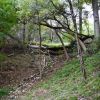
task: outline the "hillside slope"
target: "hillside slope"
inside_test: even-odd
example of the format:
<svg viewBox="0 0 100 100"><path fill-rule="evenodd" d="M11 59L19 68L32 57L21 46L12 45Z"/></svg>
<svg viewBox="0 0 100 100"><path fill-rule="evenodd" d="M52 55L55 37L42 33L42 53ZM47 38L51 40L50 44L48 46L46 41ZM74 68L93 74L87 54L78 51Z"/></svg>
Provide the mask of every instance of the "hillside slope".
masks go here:
<svg viewBox="0 0 100 100"><path fill-rule="evenodd" d="M61 68L55 73L45 80L43 80L32 87L30 91L29 91L25 94L20 96L15 100L100 100L100 67L100 52L97 53L92 55L93 56L85 57L84 57L86 69L87 69L87 74L88 78L87 78L86 82L83 81L80 69L78 60L77 59L73 59L70 61L64 64L64 67Z"/></svg>
<svg viewBox="0 0 100 100"><path fill-rule="evenodd" d="M78 61L75 59L65 64L65 66L57 71L57 72L52 75L52 77L44 81L42 81L37 85L31 89L28 93L18 98L20 99L17 100L100 100L100 77L100 52L97 52L99 53L93 55L90 57L85 57L85 63L87 71L88 78L85 83L84 81L83 83L82 76L80 70Z"/></svg>

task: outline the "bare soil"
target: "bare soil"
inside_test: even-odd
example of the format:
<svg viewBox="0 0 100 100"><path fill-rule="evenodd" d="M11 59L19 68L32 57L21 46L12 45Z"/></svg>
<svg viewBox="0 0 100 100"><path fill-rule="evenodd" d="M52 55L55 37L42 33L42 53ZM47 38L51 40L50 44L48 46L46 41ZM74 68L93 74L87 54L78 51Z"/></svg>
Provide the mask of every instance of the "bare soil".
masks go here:
<svg viewBox="0 0 100 100"><path fill-rule="evenodd" d="M38 70L39 64L39 56L38 54L34 55L36 54L23 53L23 52L12 54L14 52L10 52L11 55L7 57L7 59L3 62L2 63L0 69L0 88L4 87L8 87L16 89L14 90L16 91L11 91L11 92L8 97L3 97L5 98L1 100L9 100L14 99L20 95L24 94L35 84L37 84L37 82L41 81L40 77L39 76L39 68ZM47 63L49 63L49 66L48 66L44 69L42 81L43 80L46 79L47 79L48 76L52 75L52 73L54 73L57 69L61 68L64 63L65 59L66 61L64 54L60 55L58 55L54 56L56 55L47 56L46 59ZM9 55L9 54L10 53L6 54ZM36 58L38 59L33 59ZM45 92L47 91L42 91Z"/></svg>
<svg viewBox="0 0 100 100"><path fill-rule="evenodd" d="M14 86L20 83L21 81L22 80L34 74L35 71L36 73L36 69L35 69L33 64L31 64L32 58L29 54L17 54L17 55L9 57L2 63L2 66L0 72L0 87L7 86L11 86L15 85Z"/></svg>

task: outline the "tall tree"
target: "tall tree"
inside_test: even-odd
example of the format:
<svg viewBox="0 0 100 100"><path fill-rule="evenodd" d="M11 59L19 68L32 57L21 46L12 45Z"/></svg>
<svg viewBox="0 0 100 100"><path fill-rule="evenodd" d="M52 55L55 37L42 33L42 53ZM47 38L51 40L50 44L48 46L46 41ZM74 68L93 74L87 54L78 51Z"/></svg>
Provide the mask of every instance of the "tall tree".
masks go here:
<svg viewBox="0 0 100 100"><path fill-rule="evenodd" d="M13 0L0 0L0 38L4 44L6 37L7 36L8 36L16 40L18 40L18 39L13 37L12 32L10 32L10 31L16 23L17 21L17 16L16 12L15 3ZM1 46L1 41L0 44Z"/></svg>
<svg viewBox="0 0 100 100"><path fill-rule="evenodd" d="M93 10L94 22L94 27L95 39L98 44L97 45L99 48L100 46L100 28L99 17L98 10L99 12L98 0L92 0L92 6Z"/></svg>

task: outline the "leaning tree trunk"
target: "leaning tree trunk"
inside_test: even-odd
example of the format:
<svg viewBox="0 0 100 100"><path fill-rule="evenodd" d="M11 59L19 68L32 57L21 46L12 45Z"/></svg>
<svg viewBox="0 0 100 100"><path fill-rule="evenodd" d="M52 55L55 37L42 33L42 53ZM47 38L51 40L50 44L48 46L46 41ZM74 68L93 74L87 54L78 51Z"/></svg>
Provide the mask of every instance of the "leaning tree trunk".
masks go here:
<svg viewBox="0 0 100 100"><path fill-rule="evenodd" d="M72 2L73 1L69 0L68 1L70 8L71 15L74 27L75 31L75 37L77 44L78 57L80 62L80 66L83 76L84 80L86 80L86 70L84 64L82 53L82 50L81 45L79 41L78 34L77 26L75 12L74 14L74 9L72 3ZM82 14L81 16L82 12L83 11L80 11L79 20L79 25L81 25L80 28L81 33L80 31L81 34L82 32L82 20L81 22L82 19L81 18ZM81 10L82 10L82 9L81 8Z"/></svg>
<svg viewBox="0 0 100 100"><path fill-rule="evenodd" d="M94 22L94 27L95 39L98 44L97 45L99 48L100 46L100 29L99 16L98 12L99 10L98 4L98 0L92 0L92 6L93 10Z"/></svg>
<svg viewBox="0 0 100 100"><path fill-rule="evenodd" d="M65 55L67 60L69 60L69 56L66 49L63 41L61 37L57 31L55 29L55 32L59 39L63 47Z"/></svg>

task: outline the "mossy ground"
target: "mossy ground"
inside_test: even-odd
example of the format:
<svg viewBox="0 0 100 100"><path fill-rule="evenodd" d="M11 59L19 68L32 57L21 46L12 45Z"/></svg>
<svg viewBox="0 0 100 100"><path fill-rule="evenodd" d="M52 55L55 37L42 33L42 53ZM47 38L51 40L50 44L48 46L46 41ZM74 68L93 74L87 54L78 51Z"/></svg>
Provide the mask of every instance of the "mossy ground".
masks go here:
<svg viewBox="0 0 100 100"><path fill-rule="evenodd" d="M62 47L62 44L61 43L57 43L51 42L53 43L47 42L42 42L42 46L45 46L51 48L57 48ZM64 42L65 47L66 46L69 46L70 44L70 42ZM37 42L33 42L32 45L39 45L41 43Z"/></svg>

